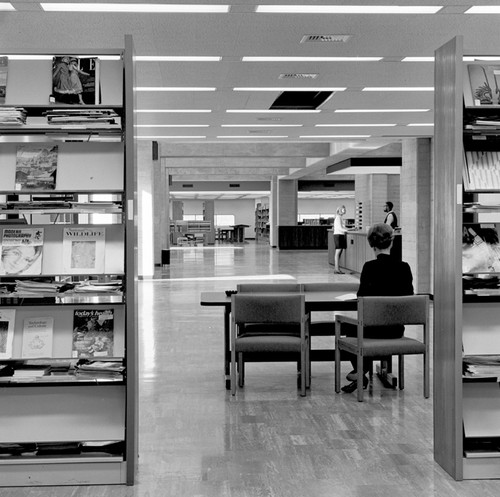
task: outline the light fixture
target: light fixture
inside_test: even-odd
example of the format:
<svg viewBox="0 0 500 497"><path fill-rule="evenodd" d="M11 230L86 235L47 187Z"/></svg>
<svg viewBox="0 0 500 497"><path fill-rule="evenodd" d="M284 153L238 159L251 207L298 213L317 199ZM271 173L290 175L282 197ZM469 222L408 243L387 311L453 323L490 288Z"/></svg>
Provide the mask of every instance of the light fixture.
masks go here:
<svg viewBox="0 0 500 497"><path fill-rule="evenodd" d="M465 61L498 61L500 60L500 56L464 56L463 59Z"/></svg>
<svg viewBox="0 0 500 497"><path fill-rule="evenodd" d="M315 127L342 127L340 128L347 127L392 127L397 125L393 123L389 124L316 124Z"/></svg>
<svg viewBox="0 0 500 497"><path fill-rule="evenodd" d="M295 56L289 57L267 56L242 56L242 62L367 62L380 61L384 57L337 57L331 56L315 57Z"/></svg>
<svg viewBox="0 0 500 497"><path fill-rule="evenodd" d="M319 138L323 139L325 138L344 139L351 139L364 138L368 138L372 135L302 135L298 137L301 138Z"/></svg>
<svg viewBox="0 0 500 497"><path fill-rule="evenodd" d="M402 60L402 62L434 62L434 57L404 57Z"/></svg>
<svg viewBox="0 0 500 497"><path fill-rule="evenodd" d="M333 112L338 113L400 113L427 112L431 109L337 109Z"/></svg>
<svg viewBox="0 0 500 497"><path fill-rule="evenodd" d="M311 91L312 92L319 92L323 91L336 92L345 91L347 87L235 87L232 91L260 91L264 92L271 91L269 92L277 91L282 92L286 91L301 92Z"/></svg>
<svg viewBox="0 0 500 497"><path fill-rule="evenodd" d="M39 3L44 11L75 12L102 12L155 13L225 13L229 12L229 5L216 5L188 4L136 3L66 3Z"/></svg>
<svg viewBox="0 0 500 497"><path fill-rule="evenodd" d="M137 124L139 125L134 125L134 127L141 128L192 128L205 127L209 127L209 125L207 124Z"/></svg>
<svg viewBox="0 0 500 497"><path fill-rule="evenodd" d="M25 54L4 54L3 56L7 56L9 60L53 60L54 55L47 55ZM97 58L100 60L121 60L121 57L118 55L108 55L104 56L100 55ZM74 55L79 58L84 58L95 57L94 55Z"/></svg>
<svg viewBox="0 0 500 497"><path fill-rule="evenodd" d="M7 2L0 2L0 11L15 11L15 9L13 5L11 3Z"/></svg>
<svg viewBox="0 0 500 497"><path fill-rule="evenodd" d="M179 61L186 62L216 62L221 60L223 58L220 56L135 56L135 60L139 62L175 62Z"/></svg>
<svg viewBox="0 0 500 497"><path fill-rule="evenodd" d="M434 87L366 87L362 89L362 91L371 92L402 92L406 91L411 92L418 92L420 91L425 92L429 92L434 91Z"/></svg>
<svg viewBox="0 0 500 497"><path fill-rule="evenodd" d="M304 125L300 124L222 124L221 127L261 127L265 128L272 127L301 127Z"/></svg>
<svg viewBox="0 0 500 497"><path fill-rule="evenodd" d="M464 14L499 14L500 12L500 6L496 5L492 5L490 6L475 6L471 7L464 12Z"/></svg>
<svg viewBox="0 0 500 497"><path fill-rule="evenodd" d="M443 6L415 6L379 5L286 5L258 5L255 11L258 13L287 13L310 14L404 14L436 14Z"/></svg>
<svg viewBox="0 0 500 497"><path fill-rule="evenodd" d="M296 110L288 109L227 109L226 112L229 113L318 113L322 111L319 109L294 109Z"/></svg>
<svg viewBox="0 0 500 497"><path fill-rule="evenodd" d="M427 126L433 127L434 125L434 123L410 123L406 125L410 127L429 127Z"/></svg>
<svg viewBox="0 0 500 497"><path fill-rule="evenodd" d="M220 135L216 138L223 139L267 139L265 140L271 139L284 138L288 138L288 136L282 135L284 136L274 135L257 136L255 135L251 136L247 135Z"/></svg>
<svg viewBox="0 0 500 497"><path fill-rule="evenodd" d="M138 109L133 112L140 113L210 113L213 111L209 109Z"/></svg>
<svg viewBox="0 0 500 497"><path fill-rule="evenodd" d="M149 135L150 136L142 135L136 135L135 138L138 139L191 139L204 139L207 137L205 136L201 136L189 135L183 136L179 135L173 136L175 135L159 135L155 136Z"/></svg>
<svg viewBox="0 0 500 497"><path fill-rule="evenodd" d="M179 91L177 92L192 91L200 92L207 91L216 91L216 87L137 87L133 89L136 91L153 92L174 92Z"/></svg>

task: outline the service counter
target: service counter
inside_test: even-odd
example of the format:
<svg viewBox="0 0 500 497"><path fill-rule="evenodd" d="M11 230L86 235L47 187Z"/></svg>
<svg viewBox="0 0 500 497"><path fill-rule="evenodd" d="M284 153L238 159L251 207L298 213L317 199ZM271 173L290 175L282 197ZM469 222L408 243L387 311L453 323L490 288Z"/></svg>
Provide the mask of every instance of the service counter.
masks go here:
<svg viewBox="0 0 500 497"><path fill-rule="evenodd" d="M332 227L329 225L297 225L293 226L278 226L278 249L288 249L303 250L307 249L326 250L328 247L328 231Z"/></svg>
<svg viewBox="0 0 500 497"><path fill-rule="evenodd" d="M347 249L344 250L340 260L341 267L353 272L360 273L365 262L375 258L373 251L368 244L367 239L367 231L351 231L346 234L347 242ZM402 256L402 241L401 233L396 233L391 251L391 254L401 260ZM328 261L330 265L334 265L335 245L333 235L333 230L328 230Z"/></svg>

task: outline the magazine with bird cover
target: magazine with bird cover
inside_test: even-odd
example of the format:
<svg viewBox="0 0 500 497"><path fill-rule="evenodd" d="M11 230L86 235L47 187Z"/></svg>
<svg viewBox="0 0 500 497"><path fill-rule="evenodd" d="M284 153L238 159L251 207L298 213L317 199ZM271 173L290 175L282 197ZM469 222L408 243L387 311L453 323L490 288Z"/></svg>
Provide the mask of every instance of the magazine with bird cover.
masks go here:
<svg viewBox="0 0 500 497"><path fill-rule="evenodd" d="M493 65L481 63L471 63L467 65L467 69L464 73L464 100L466 106L496 106L500 105L500 65Z"/></svg>
<svg viewBox="0 0 500 497"><path fill-rule="evenodd" d="M105 263L105 228L86 227L88 228L64 228L63 235L63 272L70 274L90 274L88 273L100 274L104 273Z"/></svg>
<svg viewBox="0 0 500 497"><path fill-rule="evenodd" d="M15 320L15 309L0 309L0 359L8 359L12 357L12 350L14 330Z"/></svg>
<svg viewBox="0 0 500 497"><path fill-rule="evenodd" d="M15 189L19 191L36 190L54 190L56 186L56 179L58 155L58 146L21 145L17 146L16 159Z"/></svg>
<svg viewBox="0 0 500 497"><path fill-rule="evenodd" d="M5 104L6 96L7 85L8 65L8 57L3 55L0 59L0 104Z"/></svg>
<svg viewBox="0 0 500 497"><path fill-rule="evenodd" d="M114 309L75 309L73 321L73 336L72 357L76 358L97 357L109 357L113 356L114 337Z"/></svg>
<svg viewBox="0 0 500 497"><path fill-rule="evenodd" d="M3 231L0 256L0 275L40 275L42 271L42 261L44 234L44 228L4 228Z"/></svg>

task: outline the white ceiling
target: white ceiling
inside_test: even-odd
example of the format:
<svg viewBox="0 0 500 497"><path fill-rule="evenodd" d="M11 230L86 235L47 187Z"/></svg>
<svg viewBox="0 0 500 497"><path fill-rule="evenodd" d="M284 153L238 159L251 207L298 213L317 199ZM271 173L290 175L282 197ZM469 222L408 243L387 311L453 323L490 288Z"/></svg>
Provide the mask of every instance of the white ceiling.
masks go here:
<svg viewBox="0 0 500 497"><path fill-rule="evenodd" d="M435 49L456 35L463 34L465 45L473 54L488 55L500 53L499 34L500 15L474 15L462 13L472 5L498 5L497 0L465 1L386 0L366 1L323 1L272 0L262 4L350 5L443 5L442 9L435 15L301 14L267 14L255 12L256 3L245 0L179 0L154 3L230 5L229 13L213 14L60 13L43 11L37 1L13 1L16 11L0 13L0 45L4 50L42 48L60 53L60 47L75 50L123 46L123 35L132 34L137 56L221 56L220 62L136 62L137 87L215 87L216 91L136 91L138 110L207 109L211 113L137 113L137 124L159 127L137 127L137 137L154 136L177 181L195 180L268 179L273 175L324 179L326 166L350 156L362 155L407 137L433 136L433 91L360 91L365 87L433 87L433 62L402 62L402 57L433 57ZM337 92L314 114L227 113L231 109L268 109L280 91L234 91L234 87L323 87L346 87L346 91ZM381 62L242 62L243 56L322 57L383 57ZM342 34L351 35L346 43L300 42L304 35ZM358 109L425 109L425 112L365 113ZM283 73L318 73L317 79L279 79ZM253 127L253 125L294 124L300 127ZM389 127L349 126L359 124L396 124ZM370 135L365 138L349 138L348 135ZM318 127L322 124L344 125L339 127ZM353 113L335 112L353 108ZM185 127L181 125L209 125L202 127ZM246 125L242 127L226 127L232 124Z"/></svg>

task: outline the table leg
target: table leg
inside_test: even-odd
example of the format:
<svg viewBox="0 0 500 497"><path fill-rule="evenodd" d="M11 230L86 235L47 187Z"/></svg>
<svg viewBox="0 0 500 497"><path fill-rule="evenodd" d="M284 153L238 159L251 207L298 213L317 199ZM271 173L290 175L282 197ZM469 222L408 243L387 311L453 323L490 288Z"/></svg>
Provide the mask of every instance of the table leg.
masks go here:
<svg viewBox="0 0 500 497"><path fill-rule="evenodd" d="M230 388L230 371L231 363L230 340L230 311L228 307L225 307L224 314L224 360L225 382L225 386L228 391Z"/></svg>

